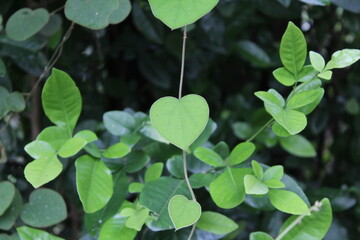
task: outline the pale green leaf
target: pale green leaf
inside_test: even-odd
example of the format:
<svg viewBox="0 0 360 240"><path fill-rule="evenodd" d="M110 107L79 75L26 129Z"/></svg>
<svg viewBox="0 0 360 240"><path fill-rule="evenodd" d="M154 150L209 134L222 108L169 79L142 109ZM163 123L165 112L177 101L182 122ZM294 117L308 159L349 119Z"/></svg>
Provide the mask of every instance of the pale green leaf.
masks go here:
<svg viewBox="0 0 360 240"><path fill-rule="evenodd" d="M311 64L318 72L322 72L325 66L325 61L323 57L318 53L311 51L310 50L309 55Z"/></svg>
<svg viewBox="0 0 360 240"><path fill-rule="evenodd" d="M6 27L6 33L8 37L16 41L23 41L29 38L34 35L38 32L46 25L49 20L49 14L47 10L43 8L39 8L35 10L32 10L28 8L22 8L17 11L11 15L7 22Z"/></svg>
<svg viewBox="0 0 360 240"><path fill-rule="evenodd" d="M302 113L294 110L290 110L286 109L285 110L281 109L276 106L267 104L265 102L265 107L268 112L273 116L277 123L278 123L287 130L290 134L294 135L300 132L305 128L307 124L307 120L306 115Z"/></svg>
<svg viewBox="0 0 360 240"><path fill-rule="evenodd" d="M264 180L263 183L269 188L284 188L285 186L285 184L279 180L275 179L270 179L268 180Z"/></svg>
<svg viewBox="0 0 360 240"><path fill-rule="evenodd" d="M328 70L325 71L318 74L318 77L323 79L326 80L331 80L332 76L332 71Z"/></svg>
<svg viewBox="0 0 360 240"><path fill-rule="evenodd" d="M283 166L279 165L277 165L275 166L269 167L269 168L265 170L263 180L266 181L271 179L280 180L281 180L284 174L284 170Z"/></svg>
<svg viewBox="0 0 360 240"><path fill-rule="evenodd" d="M138 207L129 217L126 221L125 226L131 229L133 229L137 231L141 231L141 229L149 215L149 209L142 207ZM123 211L119 214L123 216ZM123 210L125 210L124 208Z"/></svg>
<svg viewBox="0 0 360 240"><path fill-rule="evenodd" d="M144 186L144 184L143 183L133 182L135 183L131 183L129 186L129 192L132 193L137 193L141 192Z"/></svg>
<svg viewBox="0 0 360 240"><path fill-rule="evenodd" d="M173 178L167 177L162 177L154 181L147 182L144 187L140 195L140 204L146 207L155 213L157 217L157 220L150 220L147 224L150 229L165 230L174 228L168 213L168 204L171 198L175 195L179 194L184 195L190 199L191 195L184 180L178 180Z"/></svg>
<svg viewBox="0 0 360 240"><path fill-rule="evenodd" d="M230 165L234 165L239 164L243 162L249 158L254 152L255 150L255 146L253 143L249 142L245 142L238 144L231 152L227 160Z"/></svg>
<svg viewBox="0 0 360 240"><path fill-rule="evenodd" d="M318 98L323 96L324 94L324 89L322 88L318 88L320 89L313 89L305 91L292 95L289 100L288 100L286 105L286 109L297 109L301 107L305 106L314 102L318 100Z"/></svg>
<svg viewBox="0 0 360 240"><path fill-rule="evenodd" d="M298 76L298 82L307 82L311 81L315 79L318 73L319 72L315 70L312 65L305 65L300 72Z"/></svg>
<svg viewBox="0 0 360 240"><path fill-rule="evenodd" d="M344 68L349 66L356 62L360 59L360 50L358 49L344 49L342 50L336 51L336 52L332 54L331 60L328 62L325 68L325 70L337 68Z"/></svg>
<svg viewBox="0 0 360 240"><path fill-rule="evenodd" d="M265 103L278 106L279 108L283 107L283 102L280 100L278 98L275 94L269 92L261 91L257 91L259 92L255 92L255 95Z"/></svg>
<svg viewBox="0 0 360 240"><path fill-rule="evenodd" d="M161 176L163 169L163 163L160 162L152 164L147 170L146 168L145 177L145 182L148 182L153 181L161 177Z"/></svg>
<svg viewBox="0 0 360 240"><path fill-rule="evenodd" d="M224 162L222 158L214 151L210 149L203 147L198 147L194 152L194 154L198 159L207 164L215 167L219 167L224 166Z"/></svg>
<svg viewBox="0 0 360 240"><path fill-rule="evenodd" d="M42 188L32 192L29 198L29 203L25 204L23 210L21 214L21 220L28 225L35 227L43 228L51 226L56 224L66 219L67 213L66 205L61 195L54 191L49 189Z"/></svg>
<svg viewBox="0 0 360 240"><path fill-rule="evenodd" d="M305 37L301 31L296 25L291 22L289 22L286 30L281 40L280 49L280 57L283 64L285 68L289 71L294 74L296 80L298 79L298 75L302 68L305 62L307 53L307 47Z"/></svg>
<svg viewBox="0 0 360 240"><path fill-rule="evenodd" d="M68 139L70 139L71 136L69 136L66 128L65 127L51 126L42 130L38 136L37 135L37 140L40 140L48 143L53 147L55 151L58 151Z"/></svg>
<svg viewBox="0 0 360 240"><path fill-rule="evenodd" d="M226 216L219 213L208 211L203 211L200 218L197 223L197 227L201 230L202 230L216 234L227 234L237 229L238 228L238 224L236 223L231 219Z"/></svg>
<svg viewBox="0 0 360 240"><path fill-rule="evenodd" d="M204 187L209 187L209 186L213 180L215 180L216 175L211 173L194 173L196 174L192 174L189 179L191 185L193 189Z"/></svg>
<svg viewBox="0 0 360 240"><path fill-rule="evenodd" d="M250 234L250 240L273 240L273 238L269 235L267 233L261 232L254 232Z"/></svg>
<svg viewBox="0 0 360 240"><path fill-rule="evenodd" d="M265 184L258 180L258 178L253 175L249 175L251 174L244 176L244 182L245 190L246 194L261 195L267 194L269 190L268 188Z"/></svg>
<svg viewBox="0 0 360 240"><path fill-rule="evenodd" d="M75 161L76 173L76 180L77 190L85 212L88 213L92 213L97 211L104 207L107 204L113 193L113 181L112 177L111 172L102 161L93 158L88 155L84 155Z"/></svg>
<svg viewBox="0 0 360 240"><path fill-rule="evenodd" d="M120 111L109 111L111 112L106 112L103 116L103 121L106 129L112 134L116 136L122 136L126 134L130 133L135 126L136 122L133 116L126 112Z"/></svg>
<svg viewBox="0 0 360 240"><path fill-rule="evenodd" d="M40 140L36 140L26 145L24 149L31 157L35 159L56 154L56 152L49 143Z"/></svg>
<svg viewBox="0 0 360 240"><path fill-rule="evenodd" d="M308 207L306 203L296 194L293 192L285 190L271 189L270 188L268 195L270 201L273 206L277 209L283 212L295 215L300 215L309 213L308 212Z"/></svg>
<svg viewBox="0 0 360 240"><path fill-rule="evenodd" d="M48 233L48 232L32 228L24 226L16 228L17 231L21 240L60 240L64 240L63 238L57 237Z"/></svg>
<svg viewBox="0 0 360 240"><path fill-rule="evenodd" d="M112 13L109 18L109 23L112 24L117 24L123 21L127 18L131 11L131 4L129 0L118 0L119 2L119 7L114 11Z"/></svg>
<svg viewBox="0 0 360 240"><path fill-rule="evenodd" d="M194 200L190 200L186 197L182 195L175 195L170 199L168 207L169 215L172 222L176 230L187 227L192 225L198 221L201 215L201 207L199 203Z"/></svg>
<svg viewBox="0 0 360 240"><path fill-rule="evenodd" d="M124 143L120 142L111 146L107 149L105 151L102 155L107 158L120 158L124 157L128 154L130 153L131 149L129 146Z"/></svg>
<svg viewBox="0 0 360 240"><path fill-rule="evenodd" d="M95 133L89 130L83 130L79 132L74 135L74 138L81 138L85 140L86 140L87 143L89 143L97 140L98 138Z"/></svg>
<svg viewBox="0 0 360 240"><path fill-rule="evenodd" d="M51 181L57 177L61 172L63 167L56 155L56 153L52 154L51 154L44 156L43 156L27 164L24 171L25 179L26 177L27 181L31 183L34 188L37 188Z"/></svg>
<svg viewBox="0 0 360 240"><path fill-rule="evenodd" d="M279 124L280 123L275 122L272 126L272 130L274 134L280 137L287 137L291 135L286 129Z"/></svg>
<svg viewBox="0 0 360 240"><path fill-rule="evenodd" d="M60 156L63 158L67 158L73 156L79 152L87 143L87 142L85 139L77 137L75 137L67 140L61 148L59 149L58 154Z"/></svg>
<svg viewBox="0 0 360 240"><path fill-rule="evenodd" d="M244 201L245 195L244 179L245 175L252 173L252 170L248 168L227 168L224 172L217 177L210 185L210 194L212 198L216 205L222 208L228 209L233 208L237 206Z"/></svg>
<svg viewBox="0 0 360 240"><path fill-rule="evenodd" d="M296 224L281 240L322 240L326 234L330 227L332 220L332 211L329 199L324 198L321 202L321 206L318 211L313 211L310 216L306 216L302 219L300 223ZM293 216L287 219L281 228L280 232L284 230L287 227L294 222L297 216Z"/></svg>
<svg viewBox="0 0 360 240"><path fill-rule="evenodd" d="M42 94L42 100L44 111L47 116L50 120L52 122L58 126L64 126L67 130L69 138L70 137L80 115L82 104L81 96L79 90L76 86L75 83L68 74L62 71L58 70L54 68L51 75L47 80L44 86Z"/></svg>
<svg viewBox="0 0 360 240"><path fill-rule="evenodd" d="M275 78L277 80L282 84L286 86L291 86L296 82L295 77L291 72L286 69L287 68L281 67L283 68L279 68L274 71L273 70L273 75Z"/></svg>
<svg viewBox="0 0 360 240"><path fill-rule="evenodd" d="M254 160L250 163L252 164L252 168L256 177L257 177L261 182L263 178L263 170L262 166L256 161Z"/></svg>
<svg viewBox="0 0 360 240"><path fill-rule="evenodd" d="M280 145L288 152L296 156L303 157L314 157L316 156L316 152L314 147L313 146L307 139L300 135L293 135L295 136L291 136L284 138L280 138Z"/></svg>
<svg viewBox="0 0 360 240"><path fill-rule="evenodd" d="M186 150L198 137L206 127L209 117L209 108L205 99L199 95L191 94L178 99L173 97L164 97L156 101L152 106L150 110L150 118L153 125L158 132L166 139L176 146L184 150Z"/></svg>
<svg viewBox="0 0 360 240"><path fill-rule="evenodd" d="M189 24L193 23L209 12L215 7L219 0L201 0L197 1L187 0L174 0L170 1L166 0L149 0L150 5L154 16L158 18L171 29L179 28Z"/></svg>

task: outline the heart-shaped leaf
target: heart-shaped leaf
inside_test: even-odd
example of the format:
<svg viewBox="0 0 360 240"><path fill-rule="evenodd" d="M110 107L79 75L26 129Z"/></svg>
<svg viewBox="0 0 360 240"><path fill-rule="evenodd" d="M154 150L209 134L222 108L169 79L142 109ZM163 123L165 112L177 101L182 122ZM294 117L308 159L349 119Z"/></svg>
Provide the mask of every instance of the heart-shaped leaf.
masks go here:
<svg viewBox="0 0 360 240"><path fill-rule="evenodd" d="M48 227L58 223L64 220L67 216L67 212L65 203L62 197L56 192L52 190L48 189L39 189L32 192L30 196L29 203L25 204L21 217L22 221L27 224L34 227Z"/></svg>
<svg viewBox="0 0 360 240"><path fill-rule="evenodd" d="M186 150L198 137L205 128L209 118L209 108L205 99L199 95L191 94L178 99L173 97L164 97L156 101L152 106L150 110L150 118L153 125L160 135L176 146L184 150Z"/></svg>
<svg viewBox="0 0 360 240"><path fill-rule="evenodd" d="M104 28L108 26L111 15L119 8L119 0L105 0L107 1L99 0L89 0L85 1L81 0L68 0L65 5L65 14L68 19L78 24L91 29L100 29Z"/></svg>
<svg viewBox="0 0 360 240"><path fill-rule="evenodd" d="M175 29L193 23L209 12L215 7L219 0L199 0L195 1L191 0L149 0L150 5L153 13L155 17L159 18L162 22L172 29Z"/></svg>
<svg viewBox="0 0 360 240"><path fill-rule="evenodd" d="M171 198L171 199L168 206L168 209L171 220L173 223L176 230L190 226L197 222L201 216L201 207L199 203L193 200L188 200L185 196L181 195L176 195Z"/></svg>
<svg viewBox="0 0 360 240"><path fill-rule="evenodd" d="M37 9L33 11L28 8L22 8L14 13L7 22L6 27L6 32L8 37L16 41L23 41L29 38L34 35L38 32L46 25L49 20L49 14L47 10L42 8Z"/></svg>
<svg viewBox="0 0 360 240"><path fill-rule="evenodd" d="M15 190L15 195L10 206L7 209L0 217L0 229L3 230L7 230L7 231L11 229L15 223L19 215L22 210L23 202L20 192L16 189Z"/></svg>
<svg viewBox="0 0 360 240"><path fill-rule="evenodd" d="M19 227L16 229L18 233L21 240L35 240L33 239L42 240L64 240L63 238L57 237L53 235L52 235L47 232L40 230L24 226L20 227Z"/></svg>
<svg viewBox="0 0 360 240"><path fill-rule="evenodd" d="M2 181L4 182L0 182L0 200L1 198L0 207L0 216L6 211L11 204L14 198L15 194L15 188L13 184L7 181Z"/></svg>

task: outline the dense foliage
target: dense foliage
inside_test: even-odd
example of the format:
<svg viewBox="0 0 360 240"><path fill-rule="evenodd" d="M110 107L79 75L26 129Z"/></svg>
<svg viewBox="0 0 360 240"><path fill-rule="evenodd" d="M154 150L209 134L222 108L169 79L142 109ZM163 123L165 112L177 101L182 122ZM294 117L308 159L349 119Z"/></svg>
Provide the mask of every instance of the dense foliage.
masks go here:
<svg viewBox="0 0 360 240"><path fill-rule="evenodd" d="M355 239L360 233L360 182L358 178L360 151L360 79L360 64L355 64L360 58L360 3L354 0L221 0L199 0L199 5L189 0L152 0L146 1L112 0L22 1L2 0L0 7L0 239L187 239L193 234L192 239L310 240ZM185 60L184 82L179 81L181 61ZM183 58L182 41L187 38L186 57Z"/></svg>

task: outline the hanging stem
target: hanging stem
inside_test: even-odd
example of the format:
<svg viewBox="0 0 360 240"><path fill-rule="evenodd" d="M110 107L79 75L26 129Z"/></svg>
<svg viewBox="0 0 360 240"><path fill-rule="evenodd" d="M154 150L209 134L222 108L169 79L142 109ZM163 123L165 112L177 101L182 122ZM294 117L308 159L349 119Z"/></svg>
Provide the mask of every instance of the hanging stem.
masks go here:
<svg viewBox="0 0 360 240"><path fill-rule="evenodd" d="M195 231L196 227L197 222L196 224L195 222L195 224L193 224L191 231L187 240L191 240L192 237Z"/></svg>
<svg viewBox="0 0 360 240"><path fill-rule="evenodd" d="M304 217L308 216L309 211L310 212L310 213L315 211L315 212L319 211L322 206L322 203L318 201L316 201L314 205L310 208L308 212L307 212L302 215L301 215L294 220L290 225L275 238L275 240L280 240L289 232L297 225L299 224Z"/></svg>
<svg viewBox="0 0 360 240"><path fill-rule="evenodd" d="M185 180L187 184L189 190L192 196L192 198L195 202L196 200L196 198L190 183L187 172L187 165L186 156L186 152L187 151L183 150L183 160L184 174Z"/></svg>
<svg viewBox="0 0 360 240"><path fill-rule="evenodd" d="M246 142L250 142L251 141L266 128L271 125L274 121L274 120L272 117L268 122L264 124L261 128L248 139L247 138Z"/></svg>
<svg viewBox="0 0 360 240"><path fill-rule="evenodd" d="M187 26L185 26L183 32L183 41L182 50L181 67L180 79L179 90L179 99L181 98L182 94L183 80L184 76L185 58L186 41L187 37Z"/></svg>

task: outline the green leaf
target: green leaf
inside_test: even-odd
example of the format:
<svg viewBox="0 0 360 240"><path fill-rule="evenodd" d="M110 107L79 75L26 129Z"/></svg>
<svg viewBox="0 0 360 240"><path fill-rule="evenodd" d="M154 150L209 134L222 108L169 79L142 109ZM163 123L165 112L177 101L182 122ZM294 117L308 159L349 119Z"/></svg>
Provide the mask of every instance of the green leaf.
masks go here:
<svg viewBox="0 0 360 240"><path fill-rule="evenodd" d="M132 193L140 193L142 190L144 186L144 184L143 183L133 182L135 183L131 183L129 186L129 192Z"/></svg>
<svg viewBox="0 0 360 240"><path fill-rule="evenodd" d="M278 123L276 121L272 126L272 130L274 134L280 137L287 137L292 135L283 127Z"/></svg>
<svg viewBox="0 0 360 240"><path fill-rule="evenodd" d="M112 177L111 172L102 161L93 158L88 155L84 155L75 161L76 173L76 178L77 190L85 212L88 213L92 213L97 211L104 207L107 204L113 193L113 181Z"/></svg>
<svg viewBox="0 0 360 240"><path fill-rule="evenodd" d="M103 121L106 129L112 134L116 136L122 136L126 134L130 133L135 126L136 122L133 116L126 112L120 111L109 111L111 112L106 112L103 116Z"/></svg>
<svg viewBox="0 0 360 240"><path fill-rule="evenodd" d="M4 181L0 182L0 200L1 198L0 206L0 216L4 214L4 212L8 209L12 202L15 196L15 188L13 184L7 181Z"/></svg>
<svg viewBox="0 0 360 240"><path fill-rule="evenodd" d="M6 26L6 33L8 37L16 41L23 41L29 38L34 35L38 32L46 25L49 20L49 14L47 10L43 8L36 9L34 11L28 8L22 8L17 11L13 14L11 16L8 20Z"/></svg>
<svg viewBox="0 0 360 240"><path fill-rule="evenodd" d="M228 209L233 208L237 206L244 201L245 195L244 179L245 175L252 173L252 170L248 168L240 168L242 169L234 168L227 168L224 172L217 177L210 185L210 194L212 198L216 205L222 208Z"/></svg>
<svg viewBox="0 0 360 240"><path fill-rule="evenodd" d="M307 53L307 47L305 37L301 31L296 25L291 22L289 22L286 30L281 40L280 49L280 57L283 64L285 68L289 71L294 74L296 80L298 79L298 75L300 72L305 62Z"/></svg>
<svg viewBox="0 0 360 240"><path fill-rule="evenodd" d="M215 145L212 149L224 159L228 158L230 154L229 146L225 142L221 141Z"/></svg>
<svg viewBox="0 0 360 240"><path fill-rule="evenodd" d="M89 143L97 140L98 138L95 133L89 130L83 130L79 132L74 135L74 138L81 138L85 140L86 140L87 143Z"/></svg>
<svg viewBox="0 0 360 240"><path fill-rule="evenodd" d="M253 154L255 150L255 146L253 143L249 142L244 142L239 144L231 151L231 152L227 160L230 165L236 165L241 163L248 159Z"/></svg>
<svg viewBox="0 0 360 240"><path fill-rule="evenodd" d="M251 137L254 131L250 125L249 123L243 122L235 122L232 126L232 128L234 132L235 136L236 136L240 139L247 139Z"/></svg>
<svg viewBox="0 0 360 240"><path fill-rule="evenodd" d="M256 161L254 160L250 163L252 164L252 168L256 177L261 181L263 178L263 171L262 166Z"/></svg>
<svg viewBox="0 0 360 240"><path fill-rule="evenodd" d="M157 220L153 220L147 223L148 227L151 229L165 230L174 228L168 213L168 204L171 198L176 195L184 195L190 199L191 195L184 180L178 180L173 178L167 177L162 177L154 181L147 182L144 187L140 195L140 204L146 207L155 213Z"/></svg>
<svg viewBox="0 0 360 240"><path fill-rule="evenodd" d="M142 169L150 160L150 158L144 151L140 150L134 150L127 155L124 160L125 160L124 163L125 163L124 170L128 173L133 173L138 171Z"/></svg>
<svg viewBox="0 0 360 240"><path fill-rule="evenodd" d="M109 19L109 23L112 24L117 24L123 21L127 18L131 11L131 4L129 0L118 0L119 2L119 8L116 9L111 15Z"/></svg>
<svg viewBox="0 0 360 240"><path fill-rule="evenodd" d="M256 92L255 91L255 96L256 96L263 101L264 101L264 103L273 105L277 106L281 108L284 106L283 102L274 94L270 92L260 91Z"/></svg>
<svg viewBox="0 0 360 240"><path fill-rule="evenodd" d="M195 141L206 127L209 117L209 108L205 99L199 95L191 94L178 99L173 97L164 97L156 101L152 106L150 110L150 118L153 125L158 132L166 139L179 148L185 150Z"/></svg>
<svg viewBox="0 0 360 240"><path fill-rule="evenodd" d="M210 149L203 147L198 147L194 152L194 154L198 159L207 164L211 166L218 167L224 166L224 162L222 158L214 151Z"/></svg>
<svg viewBox="0 0 360 240"><path fill-rule="evenodd" d="M308 206L307 205L298 195L293 192L285 190L270 189L268 195L270 201L273 206L277 209L283 212L295 215L298 215L307 214L308 210Z"/></svg>
<svg viewBox="0 0 360 240"><path fill-rule="evenodd" d="M102 155L107 158L121 158L125 156L130 153L131 149L129 146L121 142L120 142L111 146L107 149L105 151Z"/></svg>
<svg viewBox="0 0 360 240"><path fill-rule="evenodd" d="M149 0L150 5L153 13L155 17L159 18L162 22L170 28L173 29L179 28L189 24L193 23L209 12L215 7L219 0L200 0L196 2L189 0L174 0L170 1L164 0Z"/></svg>
<svg viewBox="0 0 360 240"><path fill-rule="evenodd" d="M284 188L285 186L286 185L279 180L275 179L270 179L268 180L264 180L263 183L269 188Z"/></svg>
<svg viewBox="0 0 360 240"><path fill-rule="evenodd" d="M126 175L123 171L119 171L113 175L113 193L110 199L104 208L94 213L89 213L91 214L86 213L84 221L85 223L85 227L88 233L92 235L96 235L100 229L100 226L106 221L117 213L119 209L122 205L128 193L127 191L128 187L128 179Z"/></svg>
<svg viewBox="0 0 360 240"><path fill-rule="evenodd" d="M27 181L31 183L34 188L37 188L51 181L57 177L61 172L63 167L56 155L56 153L52 153L54 154L49 154L42 156L39 158L27 164L24 171L25 177Z"/></svg>
<svg viewBox="0 0 360 240"><path fill-rule="evenodd" d="M250 240L273 240L273 238L266 233L262 232L254 232L250 234Z"/></svg>
<svg viewBox="0 0 360 240"><path fill-rule="evenodd" d="M310 50L309 55L311 64L318 72L322 72L325 66L325 61L323 57L318 53L311 51Z"/></svg>
<svg viewBox="0 0 360 240"><path fill-rule="evenodd" d="M7 231L11 229L15 223L15 222L17 219L22 210L23 202L20 192L16 189L15 190L15 194L11 204L1 216L0 214L0 228L1 230L5 230Z"/></svg>
<svg viewBox="0 0 360 240"><path fill-rule="evenodd" d="M256 177L253 175L249 175L251 174L244 176L244 180L245 190L246 194L263 195L267 193L268 193L269 190L267 186L263 183Z"/></svg>
<svg viewBox="0 0 360 240"><path fill-rule="evenodd" d="M98 240L105 240L112 239L116 238L116 240L133 240L137 234L136 230L128 228L125 224L126 224L127 217L124 217L120 215L120 213L123 209L128 207L132 207L132 203L125 201L121 207L118 211L119 212L105 222L101 228Z"/></svg>
<svg viewBox="0 0 360 240"><path fill-rule="evenodd" d="M205 128L196 140L189 146L190 151L193 151L198 147L205 145L208 141L211 136L215 131L217 129L217 125L210 117Z"/></svg>
<svg viewBox="0 0 360 240"><path fill-rule="evenodd" d="M48 233L44 231L28 227L24 226L16 228L17 231L21 240L32 240L36 239L37 240L64 240L63 238L57 237Z"/></svg>
<svg viewBox="0 0 360 240"><path fill-rule="evenodd" d="M152 164L147 170L146 168L145 177L145 182L148 182L156 180L161 177L161 176L163 169L163 163L160 162Z"/></svg>
<svg viewBox="0 0 360 240"><path fill-rule="evenodd" d="M133 229L137 231L141 231L141 229L145 222L149 216L149 209L142 207L138 207L129 217L126 221L125 226L131 229ZM120 215L122 215L122 212L120 212Z"/></svg>
<svg viewBox="0 0 360 240"><path fill-rule="evenodd" d="M300 72L298 78L298 82L308 82L314 80L318 74L318 71L315 70L312 65L305 65Z"/></svg>
<svg viewBox="0 0 360 240"><path fill-rule="evenodd" d="M248 61L255 65L256 65L260 67L266 67L270 65L271 65L271 60L267 53L261 48L256 44L250 41L245 40L238 42L236 45L236 49L239 54Z"/></svg>
<svg viewBox="0 0 360 240"><path fill-rule="evenodd" d="M8 105L7 98L8 100L9 93L7 89L0 86L0 119L2 118L11 110L9 106Z"/></svg>
<svg viewBox="0 0 360 240"><path fill-rule="evenodd" d="M316 156L316 152L314 148L310 142L307 139L300 135L293 135L295 136L291 136L284 138L280 138L280 145L288 152L296 156L303 157L314 157Z"/></svg>
<svg viewBox="0 0 360 240"><path fill-rule="evenodd" d="M328 70L327 70L323 72L322 71L319 75L318 73L318 77L326 80L331 80L332 76L332 71Z"/></svg>
<svg viewBox="0 0 360 240"><path fill-rule="evenodd" d="M286 68L282 67L283 68L279 68L274 71L273 70L273 75L275 78L277 80L282 84L286 86L292 86L296 81L295 76L289 71Z"/></svg>
<svg viewBox="0 0 360 240"><path fill-rule="evenodd" d="M49 227L58 223L66 219L67 213L66 205L62 197L56 192L52 190L43 188L32 192L29 198L29 203L25 204L23 210L21 214L21 218L24 223L31 226L40 228Z"/></svg>
<svg viewBox="0 0 360 240"><path fill-rule="evenodd" d="M313 211L310 216L306 216L302 219L300 223L296 224L282 239L283 240L319 240L323 239L330 227L332 220L332 213L330 201L326 198L321 201L321 206L319 211ZM293 216L287 219L281 228L280 232L282 231L295 221L298 216Z"/></svg>
<svg viewBox="0 0 360 240"><path fill-rule="evenodd" d="M196 223L199 219L201 215L201 207L199 203L194 200L188 200L186 196L180 195L175 195L170 199L168 207L169 215L172 222L176 230L190 226Z"/></svg>
<svg viewBox="0 0 360 240"><path fill-rule="evenodd" d="M82 102L80 93L74 82L69 75L62 71L58 70L54 68L51 75L47 80L44 86L42 94L42 100L44 111L46 115L55 125L66 128L68 133L68 137L72 136L72 132L76 124L80 114L82 106Z"/></svg>
<svg viewBox="0 0 360 240"><path fill-rule="evenodd" d="M120 8L119 0L109 0L105 1L99 0L88 0L84 2L83 0L67 0L65 6L65 15L69 20L74 22L87 28L96 30L104 28L108 26L110 22L108 22L114 20L115 23L117 19L116 15L111 18L112 14Z"/></svg>
<svg viewBox="0 0 360 240"><path fill-rule="evenodd" d="M61 148L59 149L58 154L60 156L63 158L67 158L75 155L83 148L84 148L87 143L86 139L75 137L67 140Z"/></svg>
<svg viewBox="0 0 360 240"><path fill-rule="evenodd" d="M318 88L320 89L313 89L305 91L292 95L289 100L288 100L286 105L286 109L297 109L304 106L308 105L316 101L321 95L321 98L324 94L324 89L322 88Z"/></svg>
<svg viewBox="0 0 360 240"><path fill-rule="evenodd" d="M263 180L265 181L273 179L276 180L281 180L284 174L284 170L283 166L279 165L277 165L275 166L269 167L269 168L265 170Z"/></svg>
<svg viewBox="0 0 360 240"><path fill-rule="evenodd" d="M219 213L208 211L204 211L206 212L202 212L201 216L198 222L197 223L197 227L201 230L203 230L212 233L222 235L227 234L235 230L239 227L238 224L226 216Z"/></svg>
<svg viewBox="0 0 360 240"><path fill-rule="evenodd" d="M16 112L20 112L24 110L26 106L25 100L23 96L19 93L17 92L14 92L10 93L7 99L8 104L11 110L11 111Z"/></svg>
<svg viewBox="0 0 360 240"><path fill-rule="evenodd" d="M184 177L183 163L183 159L181 155L176 155L171 158L167 160L166 165L167 170L175 177L181 179L185 178Z"/></svg>
<svg viewBox="0 0 360 240"><path fill-rule="evenodd" d="M49 143L40 140L36 140L26 145L24 149L31 157L36 159L39 158L49 156L56 154L56 152Z"/></svg>
<svg viewBox="0 0 360 240"><path fill-rule="evenodd" d="M48 143L52 146L55 151L58 151L69 138L70 140L70 136L69 136L66 128L62 127L55 126L51 126L42 130L38 136L37 135L37 140L43 141Z"/></svg>
<svg viewBox="0 0 360 240"><path fill-rule="evenodd" d="M336 52L332 54L331 60L328 62L325 68L325 70L327 70L337 68L344 68L349 66L356 62L360 59L360 50L356 49L345 49L337 51Z"/></svg>
<svg viewBox="0 0 360 240"><path fill-rule="evenodd" d="M269 105L265 103L265 107L268 112L273 116L277 123L278 123L287 130L290 134L294 135L300 132L305 128L307 124L307 120L305 114L302 113L294 110L289 110L287 109L283 110L273 105Z"/></svg>
<svg viewBox="0 0 360 240"><path fill-rule="evenodd" d="M192 188L196 189L197 188L205 187L209 187L209 186L214 179L215 181L215 174L207 173L195 173L190 176L189 180L191 184Z"/></svg>

